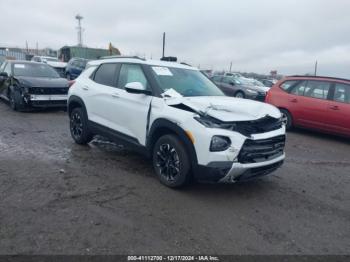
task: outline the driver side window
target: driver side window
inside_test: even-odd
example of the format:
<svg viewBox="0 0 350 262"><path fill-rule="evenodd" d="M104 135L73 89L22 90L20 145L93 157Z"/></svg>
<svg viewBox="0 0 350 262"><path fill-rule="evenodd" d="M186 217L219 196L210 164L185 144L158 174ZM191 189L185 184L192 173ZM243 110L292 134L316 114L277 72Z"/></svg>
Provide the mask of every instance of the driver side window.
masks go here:
<svg viewBox="0 0 350 262"><path fill-rule="evenodd" d="M117 87L123 89L124 89L125 85L132 82L138 82L142 83L142 85L148 89L149 89L147 80L140 65L132 64L123 64L120 70L119 78Z"/></svg>

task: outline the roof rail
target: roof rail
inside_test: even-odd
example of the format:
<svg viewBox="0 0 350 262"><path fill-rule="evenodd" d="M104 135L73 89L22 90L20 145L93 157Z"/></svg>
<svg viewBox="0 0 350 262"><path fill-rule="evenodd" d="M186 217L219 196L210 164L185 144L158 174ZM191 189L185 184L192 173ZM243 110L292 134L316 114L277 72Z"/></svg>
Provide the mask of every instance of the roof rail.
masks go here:
<svg viewBox="0 0 350 262"><path fill-rule="evenodd" d="M299 77L314 78L323 78L330 79L339 80L350 81L350 79L342 78L335 77L323 76L306 75L305 75L291 75L287 77Z"/></svg>
<svg viewBox="0 0 350 262"><path fill-rule="evenodd" d="M145 61L147 59L143 58L139 57L140 56L128 56L116 55L113 55L109 56L104 56L99 58L99 60L104 59L112 59L121 58L125 58L123 59L128 58L137 59Z"/></svg>

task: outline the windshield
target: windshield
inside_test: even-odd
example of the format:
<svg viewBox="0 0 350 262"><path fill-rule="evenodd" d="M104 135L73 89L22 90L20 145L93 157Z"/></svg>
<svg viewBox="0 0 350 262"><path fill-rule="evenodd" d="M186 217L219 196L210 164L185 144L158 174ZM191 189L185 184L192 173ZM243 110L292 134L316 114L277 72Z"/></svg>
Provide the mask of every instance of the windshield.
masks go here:
<svg viewBox="0 0 350 262"><path fill-rule="evenodd" d="M45 64L33 63L17 63L13 65L14 73L15 76L39 77L55 78L59 78L59 76L57 72L51 67Z"/></svg>
<svg viewBox="0 0 350 262"><path fill-rule="evenodd" d="M166 91L172 89L183 96L187 97L192 96L222 96L224 95L221 90L199 71L196 70L177 68L158 66L152 66L151 68L152 73L161 89L165 92Z"/></svg>

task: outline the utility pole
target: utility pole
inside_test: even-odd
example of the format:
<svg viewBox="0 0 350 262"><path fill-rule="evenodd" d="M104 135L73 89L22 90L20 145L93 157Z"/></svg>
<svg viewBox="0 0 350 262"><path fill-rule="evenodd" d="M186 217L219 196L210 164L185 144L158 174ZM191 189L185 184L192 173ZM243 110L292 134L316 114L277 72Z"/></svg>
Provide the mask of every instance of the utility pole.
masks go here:
<svg viewBox="0 0 350 262"><path fill-rule="evenodd" d="M318 63L316 59L315 66L314 75L317 76L317 69Z"/></svg>
<svg viewBox="0 0 350 262"><path fill-rule="evenodd" d="M75 17L76 20L77 18L78 22L78 28L77 26L78 34L78 46L82 47L83 46L83 42L82 35L83 29L81 25L81 20L84 18L80 15L78 13Z"/></svg>
<svg viewBox="0 0 350 262"><path fill-rule="evenodd" d="M36 54L39 55L39 49L38 42L36 42Z"/></svg>
<svg viewBox="0 0 350 262"><path fill-rule="evenodd" d="M164 57L165 53L165 37L166 35L164 31L163 36L163 46L162 53L162 57Z"/></svg>
<svg viewBox="0 0 350 262"><path fill-rule="evenodd" d="M231 60L230 65L229 71L231 74L232 66L232 62Z"/></svg>

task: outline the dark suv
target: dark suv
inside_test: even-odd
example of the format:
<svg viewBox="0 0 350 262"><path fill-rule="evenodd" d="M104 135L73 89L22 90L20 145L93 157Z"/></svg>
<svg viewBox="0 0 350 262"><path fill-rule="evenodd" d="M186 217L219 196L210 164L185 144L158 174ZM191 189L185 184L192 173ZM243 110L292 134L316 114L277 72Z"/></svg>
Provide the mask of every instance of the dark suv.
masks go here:
<svg viewBox="0 0 350 262"><path fill-rule="evenodd" d="M87 63L89 60L81 58L74 58L70 59L67 65L65 70L65 74L68 80L72 80L78 77L85 68Z"/></svg>

